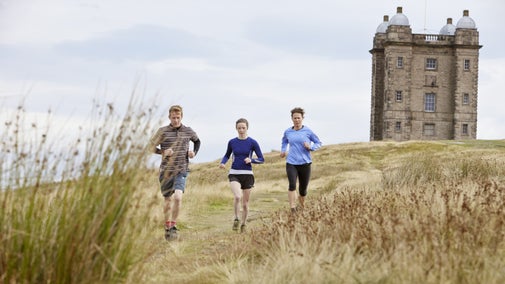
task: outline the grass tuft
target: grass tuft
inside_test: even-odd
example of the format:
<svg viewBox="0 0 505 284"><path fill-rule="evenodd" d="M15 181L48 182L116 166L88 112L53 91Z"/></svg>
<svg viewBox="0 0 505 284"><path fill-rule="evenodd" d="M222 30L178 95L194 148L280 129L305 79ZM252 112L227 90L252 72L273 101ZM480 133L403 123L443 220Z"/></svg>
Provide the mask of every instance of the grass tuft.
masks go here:
<svg viewBox="0 0 505 284"><path fill-rule="evenodd" d="M120 282L131 276L132 266L139 263L145 255L136 253L134 236L139 227L138 216L132 215L136 192L140 189L138 184L142 177L137 169L138 165L146 164L144 141L150 126L152 112L147 114L133 97L131 104L124 116L117 114L111 104L95 104L92 125L73 145L60 145L50 136L58 133L46 128L39 131L35 123L27 123L24 108L20 106L12 123L6 122L7 127L2 134L0 181L2 188L0 199L2 210L0 217L0 245L2 249L0 256L0 283L59 283Z"/></svg>

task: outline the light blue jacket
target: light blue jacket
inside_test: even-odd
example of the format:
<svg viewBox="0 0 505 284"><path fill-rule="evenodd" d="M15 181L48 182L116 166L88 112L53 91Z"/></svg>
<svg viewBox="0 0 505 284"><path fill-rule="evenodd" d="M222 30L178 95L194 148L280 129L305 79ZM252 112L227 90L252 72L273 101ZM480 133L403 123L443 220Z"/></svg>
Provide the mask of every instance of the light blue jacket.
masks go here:
<svg viewBox="0 0 505 284"><path fill-rule="evenodd" d="M298 130L294 130L293 127L288 128L284 133L282 139L281 152L287 152L289 144L289 150L287 155L286 162L293 165L300 165L310 163L312 162L311 151L314 151L318 149L322 146L322 143L318 137L311 129L306 126L302 126L302 128ZM304 146L304 142L310 142L311 146L310 151L306 149Z"/></svg>

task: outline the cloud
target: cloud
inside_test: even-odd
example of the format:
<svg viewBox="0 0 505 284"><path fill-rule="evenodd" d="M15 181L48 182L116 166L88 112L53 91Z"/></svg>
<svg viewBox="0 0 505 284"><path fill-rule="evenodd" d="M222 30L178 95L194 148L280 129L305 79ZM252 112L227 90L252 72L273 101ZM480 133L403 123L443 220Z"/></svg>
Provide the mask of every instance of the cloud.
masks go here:
<svg viewBox="0 0 505 284"><path fill-rule="evenodd" d="M360 25L351 25L344 28L340 20L335 20L329 21L323 20L307 19L307 20L294 17L265 16L265 17L256 18L248 23L244 28L246 36L251 41L286 52L325 57L332 58L342 58L353 59L366 57L368 53L368 48L371 44L370 38L367 37L367 30L360 29ZM362 49L356 49L355 46L362 46Z"/></svg>
<svg viewBox="0 0 505 284"><path fill-rule="evenodd" d="M505 89L505 83L502 78L505 78L505 59L494 59L480 60L479 65L479 82L478 105L478 113L477 136L480 139L501 139L505 138L505 129L503 126L503 121L505 121L505 114L502 109L502 106L505 105L505 94L503 90Z"/></svg>
<svg viewBox="0 0 505 284"><path fill-rule="evenodd" d="M0 9L0 87L1 105L17 105L20 95L26 95L27 110L43 112L50 108L59 114L55 119L64 121L70 113L77 119L86 119L93 98L98 96L122 106L133 91L142 92L147 97L158 94L162 111L175 102L185 107L184 122L195 128L203 140L202 149L196 161L221 158L227 140L236 135L234 123L238 117L247 117L251 124L250 134L260 142L264 151L279 149L281 132L290 125L289 110L296 105L307 110L306 123L317 132L325 144L368 140L371 87L371 56L368 52L372 47L374 34L384 15L394 16L397 6L402 6L414 33L438 32L450 16L455 23L461 17L463 9L468 9L478 28L482 46L480 60L478 134L480 138L505 137L502 125L505 118L499 108L504 103L502 98L504 67L502 48L505 44L505 38L499 36L501 12L505 6L505 2L496 0L477 2L473 0L457 0L435 3L428 1L373 0L344 3L329 0L305 1L298 0L256 1L217 0L211 4L203 1L109 1L18 0L2 2Z"/></svg>
<svg viewBox="0 0 505 284"><path fill-rule="evenodd" d="M214 56L219 53L219 48L217 44L210 39L197 36L191 33L181 30L152 25L137 25L127 29L117 30L103 34L98 37L85 40L75 41L69 41L55 45L55 51L64 55L95 60L116 61L136 60L141 61L153 61L171 58L184 57L197 58Z"/></svg>

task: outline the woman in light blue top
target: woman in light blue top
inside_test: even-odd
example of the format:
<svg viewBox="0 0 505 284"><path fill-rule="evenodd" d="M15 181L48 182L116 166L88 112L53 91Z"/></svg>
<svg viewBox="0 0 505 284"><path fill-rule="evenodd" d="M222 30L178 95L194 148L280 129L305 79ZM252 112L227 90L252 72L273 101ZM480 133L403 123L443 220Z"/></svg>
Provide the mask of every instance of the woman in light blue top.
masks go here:
<svg viewBox="0 0 505 284"><path fill-rule="evenodd" d="M286 171L288 179L288 198L291 212L296 212L296 201L297 197L296 186L297 178L299 183L299 194L298 198L300 207L303 209L310 177L312 158L310 152L319 149L322 145L322 143L314 132L306 126L303 125L304 109L297 107L291 110L291 118L294 125L283 132L281 151L280 155L282 159L287 156L286 161Z"/></svg>

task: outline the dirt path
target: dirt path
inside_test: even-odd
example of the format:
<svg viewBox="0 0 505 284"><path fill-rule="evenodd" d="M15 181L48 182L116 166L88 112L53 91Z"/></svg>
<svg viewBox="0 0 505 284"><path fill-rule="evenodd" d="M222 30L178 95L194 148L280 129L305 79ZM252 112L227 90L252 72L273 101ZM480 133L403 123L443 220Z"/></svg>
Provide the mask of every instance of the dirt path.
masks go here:
<svg viewBox="0 0 505 284"><path fill-rule="evenodd" d="M143 264L142 273L146 278L141 282L150 283L187 283L189 278L194 282L214 283L213 279L205 279L210 276L209 270L216 270L216 265L227 260L237 260L241 256L231 254L244 243L251 243L246 239L252 230L260 227L265 222L269 222L269 215L278 210L288 210L287 191L284 187L283 181L274 181L270 180L252 191L250 203L250 212L248 220L248 231L242 234L232 230L233 218L232 195L229 191L229 199L225 205L216 206L219 208L205 211L189 206L187 202L183 209L183 215L181 219L180 236L179 240L167 242L164 238L163 228L157 223L146 233L143 241L149 243L146 247L153 253ZM368 171L342 172L337 182L330 179L321 178L312 180L307 202L308 204L326 191L352 184L368 182L372 179L380 179L380 174L375 171ZM162 219L161 215L157 216L156 220ZM159 200L159 196L156 195L155 199ZM270 186L267 190L265 186Z"/></svg>
<svg viewBox="0 0 505 284"><path fill-rule="evenodd" d="M195 279L196 275L228 257L229 246L239 246L250 230L261 225L273 211L288 207L286 190L256 190L251 194L250 209L246 232L242 234L232 230L233 219L232 197L230 192L229 206L224 206L219 210L213 210L200 214L187 214L184 218L184 222L180 229L178 240L168 241L164 239L162 227L157 226L146 233L146 242L150 242L149 248L153 253L143 264L143 270L146 278L141 281L147 283L184 283L189 279ZM188 207L183 209L190 210Z"/></svg>

